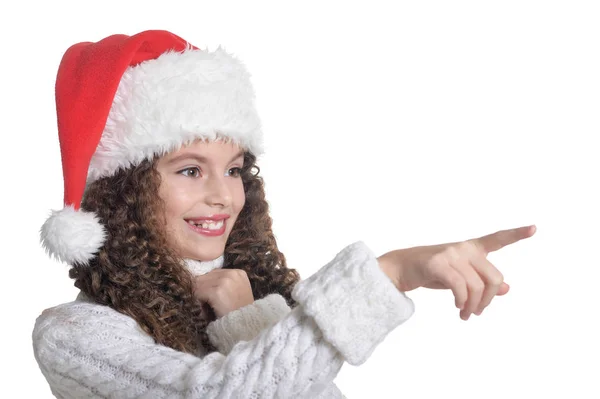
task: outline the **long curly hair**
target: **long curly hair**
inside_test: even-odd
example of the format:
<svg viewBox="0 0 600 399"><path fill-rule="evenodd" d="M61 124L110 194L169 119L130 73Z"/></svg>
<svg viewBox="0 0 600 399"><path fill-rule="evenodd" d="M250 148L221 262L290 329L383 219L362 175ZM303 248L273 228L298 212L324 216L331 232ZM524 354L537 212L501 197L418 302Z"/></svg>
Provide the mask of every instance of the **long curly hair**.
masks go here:
<svg viewBox="0 0 600 399"><path fill-rule="evenodd" d="M107 237L104 245L88 265L73 264L69 272L70 278L75 279L74 285L97 303L108 306L135 319L143 329L159 343L180 351L196 354L201 347L208 352L216 351L205 332L206 326L216 318L211 309L193 295L192 274L183 266L183 261L167 244L164 204L159 195L161 177L156 167L158 157L96 181L87 187L81 206L83 210L95 212L106 229ZM248 275L255 301L272 293L280 293L291 308L297 305L291 296L292 289L300 279L299 272L287 267L285 255L279 251L272 229L272 221L265 196L264 183L254 155L246 151L241 174L246 197L245 204L234 225L225 247L223 269L243 269Z"/></svg>

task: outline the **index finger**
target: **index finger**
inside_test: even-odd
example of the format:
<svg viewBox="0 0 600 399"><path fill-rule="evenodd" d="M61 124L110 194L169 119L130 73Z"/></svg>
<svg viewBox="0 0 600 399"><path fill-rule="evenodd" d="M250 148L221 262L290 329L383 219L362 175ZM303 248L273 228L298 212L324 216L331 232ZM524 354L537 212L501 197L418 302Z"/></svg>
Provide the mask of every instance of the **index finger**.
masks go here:
<svg viewBox="0 0 600 399"><path fill-rule="evenodd" d="M531 237L536 232L536 225L531 225L513 229L503 230L472 240L473 243L483 249L487 253L496 251L506 246L517 242L523 239Z"/></svg>

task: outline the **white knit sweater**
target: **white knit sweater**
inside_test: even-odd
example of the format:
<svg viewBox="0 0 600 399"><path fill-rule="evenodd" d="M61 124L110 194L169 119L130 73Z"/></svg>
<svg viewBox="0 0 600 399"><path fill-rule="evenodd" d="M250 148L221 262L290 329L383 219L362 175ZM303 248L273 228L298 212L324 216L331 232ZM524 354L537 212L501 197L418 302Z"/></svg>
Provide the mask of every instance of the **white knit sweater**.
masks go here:
<svg viewBox="0 0 600 399"><path fill-rule="evenodd" d="M409 318L415 310L412 300L399 291L380 269L375 255L361 240L341 250L333 259L309 278L299 281L293 290L292 297L300 304L292 310L280 294L271 294L212 322L207 329L211 341L220 352L189 354L158 344L140 328L135 320L108 307L92 303L81 293L75 301L44 310L36 321L32 336L35 357L55 396L61 398L325 398L333 399L344 397L333 381L345 361L353 365L362 365L391 331ZM222 265L222 257L212 262L187 261L187 266L196 274L202 274Z"/></svg>

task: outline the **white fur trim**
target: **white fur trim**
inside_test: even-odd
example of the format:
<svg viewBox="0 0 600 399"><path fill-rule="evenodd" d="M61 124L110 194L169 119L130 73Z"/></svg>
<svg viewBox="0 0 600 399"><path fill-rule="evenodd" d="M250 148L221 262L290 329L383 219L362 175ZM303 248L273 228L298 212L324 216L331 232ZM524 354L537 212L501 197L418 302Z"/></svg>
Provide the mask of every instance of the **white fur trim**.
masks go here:
<svg viewBox="0 0 600 399"><path fill-rule="evenodd" d="M128 69L122 77L110 111L108 119L99 144L91 160L88 176L88 183L113 173L119 169L139 164L143 159L151 159L155 154L163 155L197 139L212 141L231 140L254 153L257 157L263 153L263 137L260 120L255 107L255 95L248 71L242 63L220 48L212 52L188 49L183 52L169 51L155 59L146 61Z"/></svg>
<svg viewBox="0 0 600 399"><path fill-rule="evenodd" d="M67 206L61 210L53 212L43 225L40 232L41 242L47 253L60 261L70 264L76 263L85 264L95 255L102 246L104 242L106 234L104 228L100 223L96 215L91 212L85 212L81 210L76 211L72 206Z"/></svg>

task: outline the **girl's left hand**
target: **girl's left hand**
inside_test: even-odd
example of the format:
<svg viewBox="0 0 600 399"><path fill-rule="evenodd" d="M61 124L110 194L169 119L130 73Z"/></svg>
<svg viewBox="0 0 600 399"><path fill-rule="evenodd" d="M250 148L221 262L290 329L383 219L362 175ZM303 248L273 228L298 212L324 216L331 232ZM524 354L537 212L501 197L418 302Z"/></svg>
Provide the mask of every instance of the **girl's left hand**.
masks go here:
<svg viewBox="0 0 600 399"><path fill-rule="evenodd" d="M215 269L206 274L199 276L194 276L193 280L194 290L194 295L200 300L209 304L214 311L217 318L219 318L234 310L241 308L254 302L253 292L246 272L240 269Z"/></svg>

